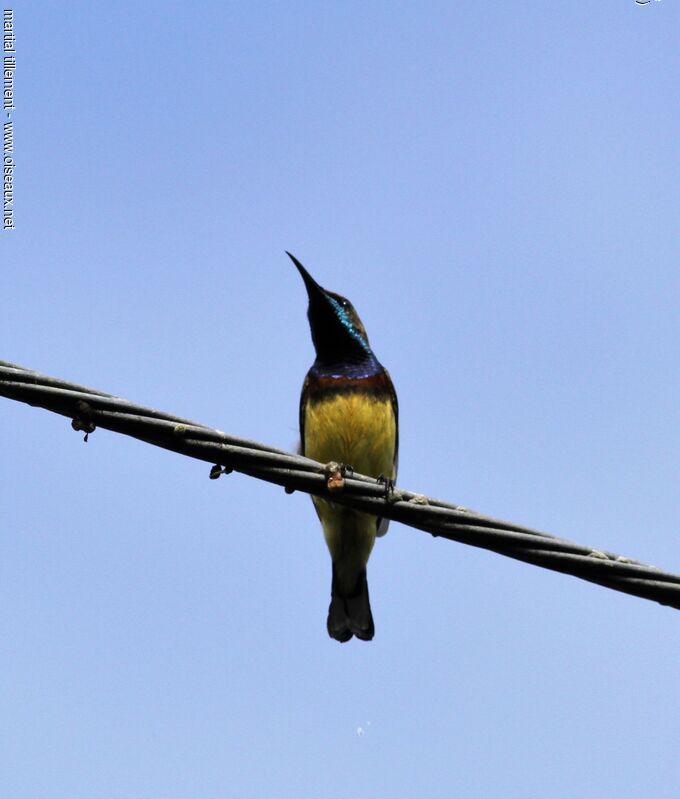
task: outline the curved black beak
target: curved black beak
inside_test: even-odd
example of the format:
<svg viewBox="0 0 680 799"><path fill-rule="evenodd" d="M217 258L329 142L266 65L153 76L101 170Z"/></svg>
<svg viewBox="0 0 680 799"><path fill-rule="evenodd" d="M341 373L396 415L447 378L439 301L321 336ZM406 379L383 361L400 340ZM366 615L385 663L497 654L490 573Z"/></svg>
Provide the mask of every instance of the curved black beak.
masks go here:
<svg viewBox="0 0 680 799"><path fill-rule="evenodd" d="M324 289L315 281L296 257L289 252L285 251L298 270L305 284L310 301L326 295Z"/></svg>

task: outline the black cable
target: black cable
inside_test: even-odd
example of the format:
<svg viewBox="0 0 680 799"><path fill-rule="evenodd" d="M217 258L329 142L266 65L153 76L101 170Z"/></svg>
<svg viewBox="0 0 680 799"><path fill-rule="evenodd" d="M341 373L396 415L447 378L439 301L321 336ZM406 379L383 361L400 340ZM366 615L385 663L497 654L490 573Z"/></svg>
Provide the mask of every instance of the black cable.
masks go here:
<svg viewBox="0 0 680 799"><path fill-rule="evenodd" d="M0 395L63 415L72 420L72 426L88 435L98 426L213 464L211 478L233 470L282 486L289 492L297 490L321 496L329 496L327 467L310 459L252 441L235 437L205 425L138 405L110 394L44 375L11 363L0 361ZM389 491L376 479L354 473L344 477L342 490L331 492L334 502L397 521L436 536L485 549L528 563L581 578L608 588L648 599L680 609L680 576L613 553L594 549L529 528L484 516L468 509L398 488Z"/></svg>

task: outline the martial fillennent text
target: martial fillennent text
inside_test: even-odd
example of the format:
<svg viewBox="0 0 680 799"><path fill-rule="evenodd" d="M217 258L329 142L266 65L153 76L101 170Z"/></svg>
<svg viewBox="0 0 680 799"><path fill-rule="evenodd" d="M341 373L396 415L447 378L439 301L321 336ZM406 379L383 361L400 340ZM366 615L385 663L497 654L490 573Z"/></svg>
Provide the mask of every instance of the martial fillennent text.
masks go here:
<svg viewBox="0 0 680 799"><path fill-rule="evenodd" d="M13 10L5 9L3 15L3 49L4 53L3 70L3 108L6 110L15 108L14 103L14 70L16 67L15 46L15 36L13 30Z"/></svg>

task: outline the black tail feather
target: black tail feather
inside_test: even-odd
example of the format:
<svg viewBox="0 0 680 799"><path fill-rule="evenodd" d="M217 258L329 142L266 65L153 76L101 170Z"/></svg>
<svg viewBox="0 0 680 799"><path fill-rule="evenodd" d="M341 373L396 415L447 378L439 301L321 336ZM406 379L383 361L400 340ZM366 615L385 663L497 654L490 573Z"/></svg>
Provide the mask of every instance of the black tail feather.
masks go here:
<svg viewBox="0 0 680 799"><path fill-rule="evenodd" d="M350 592L342 591L336 578L336 572L334 564L332 582L331 601L328 614L327 625L328 632L331 637L340 642L350 641L353 635L361 640L368 641L374 638L374 625L370 605L366 573L364 569L358 576L355 588Z"/></svg>

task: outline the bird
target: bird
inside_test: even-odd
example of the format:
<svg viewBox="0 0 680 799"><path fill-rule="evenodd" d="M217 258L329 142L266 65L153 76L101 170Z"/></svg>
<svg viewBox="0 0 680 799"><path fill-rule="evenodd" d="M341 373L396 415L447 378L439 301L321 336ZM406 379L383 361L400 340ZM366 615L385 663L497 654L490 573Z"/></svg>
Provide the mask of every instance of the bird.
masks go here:
<svg viewBox="0 0 680 799"><path fill-rule="evenodd" d="M378 360L371 348L365 328L351 302L344 297L321 287L295 256L286 251L302 278L308 295L308 319L316 357L304 380L299 407L301 454L325 464L337 473L329 478L328 489L342 485L341 476L352 470L380 479L388 492L396 480L398 453L398 406L397 397L390 375ZM328 611L327 630L331 638L344 644L354 636L363 641L372 641L375 631L369 597L366 566L376 538L387 532L388 520L340 505L327 498L312 496L332 562L331 600Z"/></svg>

